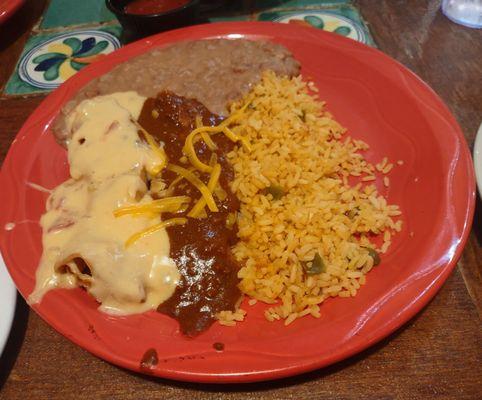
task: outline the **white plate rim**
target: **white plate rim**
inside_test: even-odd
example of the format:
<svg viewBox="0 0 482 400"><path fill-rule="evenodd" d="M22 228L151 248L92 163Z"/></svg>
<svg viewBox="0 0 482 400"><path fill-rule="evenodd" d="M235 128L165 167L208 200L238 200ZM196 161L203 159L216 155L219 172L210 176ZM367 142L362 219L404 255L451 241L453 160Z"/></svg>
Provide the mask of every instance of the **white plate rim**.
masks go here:
<svg viewBox="0 0 482 400"><path fill-rule="evenodd" d="M2 354L11 330L16 306L16 288L7 270L7 269L4 261L0 253L0 302L1 306L0 321L0 357Z"/></svg>
<svg viewBox="0 0 482 400"><path fill-rule="evenodd" d="M482 198L482 122L478 129L475 140L473 154L474 167L479 194Z"/></svg>

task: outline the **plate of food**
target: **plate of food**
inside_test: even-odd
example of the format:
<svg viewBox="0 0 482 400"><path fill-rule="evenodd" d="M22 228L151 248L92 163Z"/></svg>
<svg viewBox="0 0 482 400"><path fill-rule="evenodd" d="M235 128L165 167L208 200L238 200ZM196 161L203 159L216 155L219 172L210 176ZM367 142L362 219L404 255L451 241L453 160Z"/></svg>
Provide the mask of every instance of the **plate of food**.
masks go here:
<svg viewBox="0 0 482 400"><path fill-rule="evenodd" d="M245 382L280 378L323 367L359 352L391 333L426 305L452 271L467 239L474 210L474 174L469 151L456 121L436 94L409 70L376 49L317 29L269 23L221 23L190 27L153 36L127 46L88 66L47 97L27 120L11 146L2 168L1 250L14 281L32 308L56 330L93 354L119 366L160 377L197 382Z"/></svg>

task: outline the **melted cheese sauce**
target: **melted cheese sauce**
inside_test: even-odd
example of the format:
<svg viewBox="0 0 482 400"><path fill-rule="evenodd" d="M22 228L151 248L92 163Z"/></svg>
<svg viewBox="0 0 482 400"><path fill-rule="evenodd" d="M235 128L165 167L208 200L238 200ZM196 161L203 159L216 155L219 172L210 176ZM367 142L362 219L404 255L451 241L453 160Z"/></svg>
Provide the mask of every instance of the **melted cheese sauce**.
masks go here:
<svg viewBox="0 0 482 400"><path fill-rule="evenodd" d="M71 288L82 286L101 304L99 309L109 314L120 315L139 313L156 308L173 294L180 277L174 262L169 257L169 240L166 230L161 230L138 241L126 249L125 242L133 234L159 222L159 218L125 216L117 218L112 213L118 207L152 200L147 193L147 188L143 178L144 171L155 167L160 161L148 146L139 139L136 125L132 120L137 119L145 99L134 92L127 92L98 97L83 102L68 116L67 123L73 134L68 146L71 178L54 189L47 202L47 209L40 222L43 230L43 254L37 271L36 286L29 298L30 303L38 303L44 294L53 288Z"/></svg>

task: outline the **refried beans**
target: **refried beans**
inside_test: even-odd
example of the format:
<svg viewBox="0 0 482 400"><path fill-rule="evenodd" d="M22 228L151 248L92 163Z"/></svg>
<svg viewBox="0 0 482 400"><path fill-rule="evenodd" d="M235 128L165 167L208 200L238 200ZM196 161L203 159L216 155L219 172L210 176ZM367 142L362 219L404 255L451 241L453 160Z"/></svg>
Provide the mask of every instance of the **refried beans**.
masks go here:
<svg viewBox="0 0 482 400"><path fill-rule="evenodd" d="M247 93L253 85L259 81L263 71L270 70L279 75L295 76L299 74L300 66L287 49L281 45L267 41L253 41L242 39L231 40L225 39L210 39L205 40L182 42L163 48L155 48L143 54L118 65L109 72L91 81L74 96L62 109L53 126L54 133L58 142L64 145L71 135L65 127L64 118L78 104L84 99L117 92L134 91L145 97L155 97L159 92L166 90L181 96L198 100L212 113L223 116L227 116L227 106Z"/></svg>

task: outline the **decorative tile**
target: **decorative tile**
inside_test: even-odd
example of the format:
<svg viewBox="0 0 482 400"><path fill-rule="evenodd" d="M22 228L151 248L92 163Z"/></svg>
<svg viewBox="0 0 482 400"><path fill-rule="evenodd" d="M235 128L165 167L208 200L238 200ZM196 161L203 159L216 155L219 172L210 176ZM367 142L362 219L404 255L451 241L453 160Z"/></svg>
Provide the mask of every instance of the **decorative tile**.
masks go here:
<svg viewBox="0 0 482 400"><path fill-rule="evenodd" d="M51 0L47 9L44 14L40 25L40 29L48 29L72 26L72 25L95 24L107 22L115 20L115 16L107 8L104 0Z"/></svg>
<svg viewBox="0 0 482 400"><path fill-rule="evenodd" d="M43 34L32 36L28 41L21 56L14 73L6 84L5 94L27 94L53 90L70 77L87 65L120 47L119 37L121 30L119 26L110 26L94 29L87 29L61 33Z"/></svg>
<svg viewBox="0 0 482 400"><path fill-rule="evenodd" d="M320 7L334 6L346 4L350 4L352 2L349 0L257 0L254 5L258 8L268 8L272 9L274 8L278 9L289 8L304 8L313 6Z"/></svg>
<svg viewBox="0 0 482 400"><path fill-rule="evenodd" d="M52 90L85 66L106 54L120 47L121 27L116 23L110 23L115 17L106 9L104 0L51 0L39 25L35 27L24 48L16 67L4 89L6 95L24 95L40 93ZM362 19L357 9L350 0L247 0L235 2L225 2L223 7L213 9L209 15L204 15L210 22L229 21L247 21L252 20L271 21L309 26L333 32L373 46L375 45L368 28Z"/></svg>
<svg viewBox="0 0 482 400"><path fill-rule="evenodd" d="M208 19L212 22L227 21L239 21L254 20L296 24L327 30L372 46L376 46L368 28L361 17L357 9L353 6L349 0L261 0L249 2L250 8L243 6L245 2L237 4L233 13L233 6L230 5L231 12L227 9L218 11L216 16Z"/></svg>
<svg viewBox="0 0 482 400"><path fill-rule="evenodd" d="M231 22L244 21L248 21L253 20L252 16L248 15L234 15L232 16L220 16L212 17L208 18L208 21L213 23L218 22Z"/></svg>
<svg viewBox="0 0 482 400"><path fill-rule="evenodd" d="M344 6L344 7L329 9L304 9L288 11L276 11L264 12L258 15L258 20L263 21L269 21L293 24L321 29L339 34L346 37L362 42L369 45L375 45L367 28L359 16L360 15L354 14L354 8Z"/></svg>

